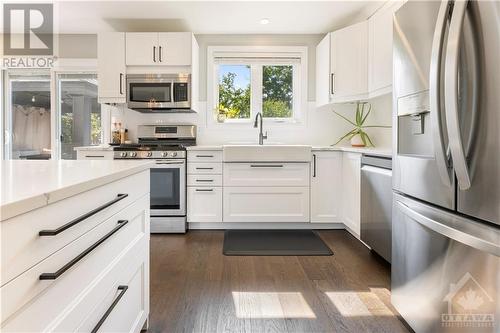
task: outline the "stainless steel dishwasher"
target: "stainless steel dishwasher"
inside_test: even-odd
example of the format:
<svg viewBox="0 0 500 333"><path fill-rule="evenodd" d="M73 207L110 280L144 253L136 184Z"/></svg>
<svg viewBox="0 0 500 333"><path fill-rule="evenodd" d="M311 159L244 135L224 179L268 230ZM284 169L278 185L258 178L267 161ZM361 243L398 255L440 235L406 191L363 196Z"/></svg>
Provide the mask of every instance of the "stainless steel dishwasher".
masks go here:
<svg viewBox="0 0 500 333"><path fill-rule="evenodd" d="M361 162L361 240L367 244L373 250L389 262L391 262L391 246L392 242L391 238L392 228L392 159L390 158L367 155L363 155Z"/></svg>

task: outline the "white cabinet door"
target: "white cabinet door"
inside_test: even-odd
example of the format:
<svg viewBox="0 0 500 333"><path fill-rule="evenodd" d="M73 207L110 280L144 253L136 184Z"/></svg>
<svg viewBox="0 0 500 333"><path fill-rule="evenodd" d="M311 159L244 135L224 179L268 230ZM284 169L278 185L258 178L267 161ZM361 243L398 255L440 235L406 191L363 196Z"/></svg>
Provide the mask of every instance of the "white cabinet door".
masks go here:
<svg viewBox="0 0 500 333"><path fill-rule="evenodd" d="M77 150L77 160L113 160L114 156L114 152L113 151L105 150Z"/></svg>
<svg viewBox="0 0 500 333"><path fill-rule="evenodd" d="M261 186L265 187L278 186L290 186L294 187L309 186L309 171L310 167L309 163L267 163L223 163L223 180L224 186Z"/></svg>
<svg viewBox="0 0 500 333"><path fill-rule="evenodd" d="M331 86L331 82L330 53L330 41L331 35L329 32L316 47L316 106L322 106L330 103Z"/></svg>
<svg viewBox="0 0 500 333"><path fill-rule="evenodd" d="M332 88L333 96L331 100L334 104L368 98L368 25L367 21L364 21L331 33L331 65L333 77L332 80L333 87Z"/></svg>
<svg viewBox="0 0 500 333"><path fill-rule="evenodd" d="M360 232L360 178L361 158L361 154L357 153L350 153L344 152L342 160L342 218L346 227L359 238Z"/></svg>
<svg viewBox="0 0 500 333"><path fill-rule="evenodd" d="M309 187L224 187L223 200L223 213L224 222L309 222Z"/></svg>
<svg viewBox="0 0 500 333"><path fill-rule="evenodd" d="M191 65L192 37L193 39L192 33L188 32L177 32L173 33L158 33L159 60L161 65L178 66L187 66Z"/></svg>
<svg viewBox="0 0 500 333"><path fill-rule="evenodd" d="M341 194L344 192L341 184L342 176L342 152L326 151L324 152L314 152L313 155L311 185L311 222L324 222L328 223L341 222L340 210L341 206Z"/></svg>
<svg viewBox="0 0 500 333"><path fill-rule="evenodd" d="M125 75L126 71L125 58L125 33L116 32L110 33L98 33L98 99L99 103L126 103L126 94Z"/></svg>
<svg viewBox="0 0 500 333"><path fill-rule="evenodd" d="M393 14L403 3L401 0L394 2L388 2L368 20L369 29L369 58L369 85L370 97L374 97L392 92L392 69L393 65L392 58L393 19Z"/></svg>
<svg viewBox="0 0 500 333"><path fill-rule="evenodd" d="M187 187L187 222L222 222L222 187Z"/></svg>
<svg viewBox="0 0 500 333"><path fill-rule="evenodd" d="M159 65L159 52L158 33L126 33L126 66L135 65L140 65L144 66L153 65Z"/></svg>

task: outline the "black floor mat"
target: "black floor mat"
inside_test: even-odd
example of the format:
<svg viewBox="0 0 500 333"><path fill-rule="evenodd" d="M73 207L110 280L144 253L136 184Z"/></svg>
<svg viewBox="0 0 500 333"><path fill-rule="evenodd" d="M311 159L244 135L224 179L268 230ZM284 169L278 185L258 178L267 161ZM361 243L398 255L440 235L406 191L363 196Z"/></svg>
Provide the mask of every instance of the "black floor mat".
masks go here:
<svg viewBox="0 0 500 333"><path fill-rule="evenodd" d="M316 233L315 231L309 230L226 230L224 235L223 254L227 256L325 256L334 255L330 249Z"/></svg>

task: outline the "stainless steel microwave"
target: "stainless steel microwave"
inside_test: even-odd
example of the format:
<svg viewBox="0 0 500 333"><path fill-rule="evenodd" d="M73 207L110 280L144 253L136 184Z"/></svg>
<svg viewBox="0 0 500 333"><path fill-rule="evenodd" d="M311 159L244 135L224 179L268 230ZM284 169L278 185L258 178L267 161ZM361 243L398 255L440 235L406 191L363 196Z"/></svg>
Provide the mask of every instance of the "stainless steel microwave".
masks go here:
<svg viewBox="0 0 500 333"><path fill-rule="evenodd" d="M126 76L127 82L127 104L128 108L141 112L193 112L191 109L191 74L130 74Z"/></svg>

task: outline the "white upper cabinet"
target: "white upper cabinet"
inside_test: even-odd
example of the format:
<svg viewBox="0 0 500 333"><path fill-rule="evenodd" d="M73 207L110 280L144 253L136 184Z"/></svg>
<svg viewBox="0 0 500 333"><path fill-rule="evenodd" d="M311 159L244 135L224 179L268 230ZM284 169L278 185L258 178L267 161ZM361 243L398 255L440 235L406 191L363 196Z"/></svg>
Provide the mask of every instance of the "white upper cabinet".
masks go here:
<svg viewBox="0 0 500 333"><path fill-rule="evenodd" d="M375 97L392 92L392 67L393 69L392 54L393 24L393 15L395 11L401 7L404 2L400 1L389 1L381 8L368 20L369 40L368 54L369 64L369 93L370 97Z"/></svg>
<svg viewBox="0 0 500 333"><path fill-rule="evenodd" d="M166 32L164 33L126 33L126 64L129 66L189 66L192 62L192 43L193 35L189 32Z"/></svg>
<svg viewBox="0 0 500 333"><path fill-rule="evenodd" d="M331 99L333 103L339 103L363 99L367 98L368 94L367 75L368 77L368 64L367 60L368 52L368 23L364 21L331 33L331 58L332 90L331 88L332 95Z"/></svg>
<svg viewBox="0 0 500 333"><path fill-rule="evenodd" d="M183 32L179 33L159 33L159 60L162 65L166 65L187 66L191 65L191 60L192 48L191 50L192 38L193 38L192 33L187 32Z"/></svg>
<svg viewBox="0 0 500 333"><path fill-rule="evenodd" d="M126 64L130 66L131 65L155 65L159 64L158 54L159 50L158 37L158 33L126 33Z"/></svg>
<svg viewBox="0 0 500 333"><path fill-rule="evenodd" d="M311 205L311 222L316 223L332 223L341 222L340 210L341 208L341 195L343 191L341 182L342 178L342 152L336 151L318 151L313 153L313 158L311 176Z"/></svg>
<svg viewBox="0 0 500 333"><path fill-rule="evenodd" d="M368 98L368 25L367 21L361 22L328 34L318 45L316 51L316 78L317 82L316 86L317 92L316 94L317 106L333 103L339 103L353 101Z"/></svg>
<svg viewBox="0 0 500 333"><path fill-rule="evenodd" d="M111 32L109 33L98 33L98 99L99 103L126 103L126 86L125 75L126 71L125 58L125 33L119 32Z"/></svg>
<svg viewBox="0 0 500 333"><path fill-rule="evenodd" d="M330 103L331 88L331 78L330 55L330 34L329 32L316 47L316 105L321 106L326 105Z"/></svg>

